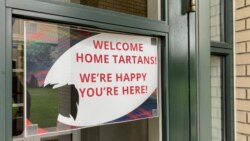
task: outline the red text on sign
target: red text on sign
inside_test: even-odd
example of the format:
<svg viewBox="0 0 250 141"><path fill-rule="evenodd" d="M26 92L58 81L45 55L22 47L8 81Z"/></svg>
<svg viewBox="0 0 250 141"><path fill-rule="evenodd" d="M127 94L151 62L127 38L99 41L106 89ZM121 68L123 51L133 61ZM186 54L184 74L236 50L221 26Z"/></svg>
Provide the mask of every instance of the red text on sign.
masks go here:
<svg viewBox="0 0 250 141"><path fill-rule="evenodd" d="M116 82L127 82L136 81L141 81L139 80L144 81L146 80L147 73L116 73Z"/></svg>
<svg viewBox="0 0 250 141"><path fill-rule="evenodd" d="M96 82L112 82L112 74L110 73L80 73L79 75L81 83L84 83L93 82L91 83Z"/></svg>
<svg viewBox="0 0 250 141"><path fill-rule="evenodd" d="M93 44L95 49L111 50L116 50L131 51L142 52L143 50L143 44L141 43L137 43L121 42L117 42L105 41L93 40Z"/></svg>
<svg viewBox="0 0 250 141"><path fill-rule="evenodd" d="M114 63L119 64L157 64L157 58L154 56L137 56L121 55L112 55L114 62Z"/></svg>
<svg viewBox="0 0 250 141"><path fill-rule="evenodd" d="M122 89L122 93L123 95L127 95L142 94L146 94L147 92L147 86L143 85L144 86L123 86Z"/></svg>
<svg viewBox="0 0 250 141"><path fill-rule="evenodd" d="M88 54L81 53L77 53L75 54L76 62L87 63L109 63L109 55L105 54L92 54L86 53Z"/></svg>
<svg viewBox="0 0 250 141"><path fill-rule="evenodd" d="M109 96L117 96L118 94L118 87L97 87L95 88L79 88L80 94L82 98L87 97L99 97L104 95Z"/></svg>

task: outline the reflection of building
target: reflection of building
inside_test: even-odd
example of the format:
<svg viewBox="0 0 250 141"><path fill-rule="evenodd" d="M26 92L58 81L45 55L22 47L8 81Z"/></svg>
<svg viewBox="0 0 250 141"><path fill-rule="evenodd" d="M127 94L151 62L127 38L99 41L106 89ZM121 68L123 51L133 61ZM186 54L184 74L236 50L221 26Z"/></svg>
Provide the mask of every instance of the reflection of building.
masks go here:
<svg viewBox="0 0 250 141"><path fill-rule="evenodd" d="M12 128L13 135L21 135L24 129L24 117L23 119L24 111L24 88L23 90L24 82L24 69L23 71L24 63L24 59L23 55L24 51L23 46L24 46L23 41L23 25L20 23L16 23L14 22L15 29L14 27L13 30L13 38L12 63L13 70L12 77L12 84L13 86L12 93L13 105L12 103L13 110L16 109L18 109L12 113L12 121L13 121L12 125L13 129Z"/></svg>
<svg viewBox="0 0 250 141"><path fill-rule="evenodd" d="M95 7L103 8L126 13L134 15L142 16L147 17L147 0L140 0L134 1L122 0L118 1L114 0L79 0L81 4L85 5L89 5Z"/></svg>
<svg viewBox="0 0 250 141"><path fill-rule="evenodd" d="M12 61L14 70L13 71L14 73L17 77L20 82L23 82L23 69L24 63L23 52L24 54L23 45L23 24L18 22L14 22L14 27L16 28L13 28L13 52L12 50L13 59ZM17 87L19 87L16 89L21 90L22 86L18 85Z"/></svg>
<svg viewBox="0 0 250 141"><path fill-rule="evenodd" d="M49 26L45 28L43 27L45 26L40 26L33 23L26 23L23 21L16 19L14 20L13 21L13 43L12 56L13 78L13 93L12 97L13 97L15 104L14 102L13 108L18 108L17 113L18 113L18 117L13 117L13 135L19 135L23 133L24 127L23 125L25 120L24 119L24 87L26 84L27 88L37 88L40 87L39 80L40 77L42 77L43 73L39 72L32 73L29 78L28 76L27 79L27 84L24 80L25 75L24 77L24 45L29 43L29 40L25 43L24 39L27 39L32 38L36 43L42 47L44 47L39 44L47 45L45 44L52 45L57 44L57 40L53 38L48 39L45 34L49 31L57 30L57 27L53 27ZM26 101L27 103L27 107L26 111L27 113L27 117L30 117L31 111L31 98L29 94L30 94L28 89L27 90L27 97ZM30 28L26 28L26 32L24 32L25 26L27 26ZM36 131L37 127L33 129ZM26 37L24 37L25 35L26 33Z"/></svg>
<svg viewBox="0 0 250 141"><path fill-rule="evenodd" d="M211 56L211 98L212 104L211 108L212 114L211 116L212 120L212 128L213 132L212 133L212 137L213 141L220 141L222 140L223 132L224 129L222 121L223 123L222 104L223 106L221 99L223 99L223 95L221 91L222 87L221 80L222 76L221 75L222 71L220 66L221 64L221 59L222 58L213 56L212 58Z"/></svg>
<svg viewBox="0 0 250 141"><path fill-rule="evenodd" d="M221 28L221 23L223 20L221 19L221 15L222 9L220 8L221 4L221 1L219 0L210 0L210 6L211 12L210 10L211 25L210 23L211 27L210 26L211 30L211 40L216 41L220 41L221 36L221 32L223 32Z"/></svg>

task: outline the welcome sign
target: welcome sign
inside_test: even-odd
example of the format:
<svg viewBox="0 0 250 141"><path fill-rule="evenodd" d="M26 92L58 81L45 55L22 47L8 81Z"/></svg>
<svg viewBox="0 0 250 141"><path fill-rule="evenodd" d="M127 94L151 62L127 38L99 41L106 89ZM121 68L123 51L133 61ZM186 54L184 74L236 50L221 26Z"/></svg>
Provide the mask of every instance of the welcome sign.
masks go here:
<svg viewBox="0 0 250 141"><path fill-rule="evenodd" d="M33 39L34 33L26 33L27 40L26 47L26 63L27 71L26 75L27 89L32 85L31 79L37 79L39 89L48 89L61 91L57 95L61 93L69 98L71 102L64 102L65 105L69 104L70 109L68 113L59 106L57 122L72 127L83 127L94 126L102 124L122 122L127 121L154 117L157 116L157 108L158 68L157 45L157 39L152 37L106 33L92 33L87 30L89 36L82 39L65 49L58 54L52 59L46 60L46 64L41 62L44 66L40 67L29 66L34 59L38 59L42 56L37 56L32 49L32 42L38 42L38 39ZM66 44L60 45L58 38L54 46L47 50L45 54L55 55ZM43 72L43 76L39 76L37 72ZM79 32L79 36L85 33ZM45 48L41 46L35 48ZM67 90L62 88L67 87Z"/></svg>

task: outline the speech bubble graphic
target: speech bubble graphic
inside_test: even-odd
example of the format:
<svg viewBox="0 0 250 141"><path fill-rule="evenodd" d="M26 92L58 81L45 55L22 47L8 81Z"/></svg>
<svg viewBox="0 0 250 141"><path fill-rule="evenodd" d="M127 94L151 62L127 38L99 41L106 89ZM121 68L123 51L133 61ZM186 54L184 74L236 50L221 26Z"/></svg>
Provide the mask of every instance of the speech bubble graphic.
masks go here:
<svg viewBox="0 0 250 141"><path fill-rule="evenodd" d="M124 35L107 33L101 33L81 41L70 48L56 61L49 71L44 82L44 86L52 84L54 89L68 85L74 85L78 93L79 98L79 102L75 103L78 109L76 116L67 117L61 114L58 117L58 121L65 124L75 126L91 126L109 122L119 118L129 113L135 109L148 99L157 87L157 78L158 74L157 63L157 46L154 38L143 36Z"/></svg>

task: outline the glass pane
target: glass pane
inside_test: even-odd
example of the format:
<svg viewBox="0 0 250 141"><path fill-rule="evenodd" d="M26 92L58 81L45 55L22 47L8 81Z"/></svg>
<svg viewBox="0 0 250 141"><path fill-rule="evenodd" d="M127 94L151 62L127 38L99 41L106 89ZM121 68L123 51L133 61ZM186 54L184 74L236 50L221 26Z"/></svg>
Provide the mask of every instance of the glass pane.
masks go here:
<svg viewBox="0 0 250 141"><path fill-rule="evenodd" d="M132 140L151 141L157 141L160 137L159 104L158 100L159 96L157 91L158 83L158 74L153 72L158 72L157 59L158 49L158 38L154 37L130 35L101 32L97 30L73 26L61 25L57 24L18 19L13 19L13 56L12 60L13 68L13 140L23 139L25 141L33 137L37 140L52 141L56 140L61 141L80 141L79 138L83 138L90 141L95 140L112 141L122 137L126 141ZM114 85L118 84L120 95L123 96L122 101L115 100L116 104L109 106L103 111L99 111L101 117L105 115L109 115L116 112L112 108L116 108L128 107L133 102L134 98L125 103L126 97L139 97L147 95L146 99L142 100L137 99L136 102L141 101L141 103L133 105L135 108L117 118L103 122L99 122L99 116L92 116L88 119L97 119L98 123L85 125L77 121L87 117L78 114L83 110L79 110L82 98L85 101L96 96L107 95L114 97L118 95L115 91L116 88L100 93L92 91L95 85L92 86L92 82L97 82L96 77L91 77L91 83L83 71L88 70L87 63L91 67L96 64L104 66L95 68L90 72L107 71L107 75L103 76L98 79L103 87L107 85L106 89ZM79 51L69 55L69 57L73 57L75 63L79 64L85 68L74 67L72 62L67 65L67 60L59 67L59 71L47 78L57 65L67 52L74 47L77 48L88 48L85 50ZM92 40L93 48L88 44L86 45L81 43L100 35L102 40L114 39L118 36L120 41L113 46L111 41L103 43L103 49L100 41ZM118 73L122 67L127 67L121 71L129 70L129 64L141 66L133 69L131 73ZM71 71L80 71L78 77L74 78L71 75L68 80L67 72L73 73ZM116 72L112 75L116 76L115 83L109 83L110 79L108 74L112 71ZM116 64L121 66L112 68L110 72L104 64L109 64L111 61L112 67ZM84 84L79 89L77 84L73 84L75 79ZM111 54L109 59L105 59L104 55L114 51L117 54ZM89 84L90 82L92 87L84 92L83 88ZM89 111L92 113L96 110L92 106ZM125 60L122 56L120 52L125 53ZM126 42L121 39L126 36ZM76 131L83 127L85 128L78 132ZM55 82L51 82L58 79L61 81ZM134 84L141 84L141 87ZM98 98L94 103L98 103ZM135 44L139 41L141 44ZM119 124L117 122L126 122ZM102 124L111 124L105 126ZM128 122L133 120L139 121ZM85 127L97 126L90 128ZM56 76L60 73L60 77ZM96 55L100 53L99 57ZM69 81L64 83L65 80ZM128 83L123 82L128 81Z"/></svg>
<svg viewBox="0 0 250 141"><path fill-rule="evenodd" d="M24 54L23 46L24 48L23 39L23 27L21 22L18 21L14 23L13 33L13 37L14 43L13 41L12 58L12 66L13 70L12 77L12 86L13 84L12 92L13 90L12 99L12 108L13 106L12 113L12 130L13 136L17 136L22 134L24 130L24 61L23 52Z"/></svg>
<svg viewBox="0 0 250 141"><path fill-rule="evenodd" d="M39 141L79 141L77 140L72 140L72 134L70 133L71 134L66 134L57 136L45 137L40 139Z"/></svg>
<svg viewBox="0 0 250 141"><path fill-rule="evenodd" d="M212 120L212 141L223 141L223 133L225 129L223 125L224 125L223 116L224 116L223 111L224 106L223 105L223 101L222 84L222 58L217 56L212 56L211 59L211 98Z"/></svg>
<svg viewBox="0 0 250 141"><path fill-rule="evenodd" d="M41 138L41 141L159 141L159 120L157 119L150 119L146 120L142 120L130 122L108 125L101 126L88 128L80 130L72 131L72 133L65 133L65 135L56 136L44 137Z"/></svg>
<svg viewBox="0 0 250 141"><path fill-rule="evenodd" d="M210 25L211 29L211 40L214 41L224 41L224 34L223 32L224 28L223 30L224 25L223 18L223 0L210 0L210 15L211 21Z"/></svg>
<svg viewBox="0 0 250 141"><path fill-rule="evenodd" d="M147 17L151 19L158 20L160 20L161 16L160 11L161 13L160 5L161 7L161 0L53 0L55 1L66 2L70 3L74 3L89 6L104 9L119 12L134 15L143 17Z"/></svg>

